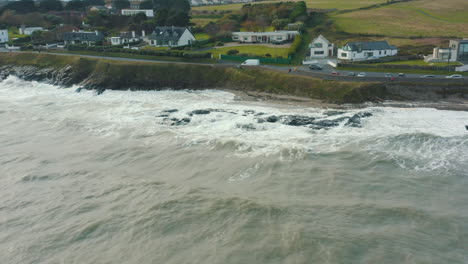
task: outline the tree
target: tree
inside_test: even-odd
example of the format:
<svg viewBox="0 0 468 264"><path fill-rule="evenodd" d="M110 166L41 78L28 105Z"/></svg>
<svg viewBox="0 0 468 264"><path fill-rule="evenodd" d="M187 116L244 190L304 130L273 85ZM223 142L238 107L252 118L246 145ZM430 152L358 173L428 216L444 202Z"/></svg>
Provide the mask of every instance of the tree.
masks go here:
<svg viewBox="0 0 468 264"><path fill-rule="evenodd" d="M78 0L74 0L70 1L66 4L65 9L68 10L84 11L86 7L86 3L84 1Z"/></svg>
<svg viewBox="0 0 468 264"><path fill-rule="evenodd" d="M116 9L120 10L122 9L129 8L130 6L130 2L127 0L116 0L115 2L114 0L114 5Z"/></svg>
<svg viewBox="0 0 468 264"><path fill-rule="evenodd" d="M306 3L303 1L299 1L301 2L297 2L289 17L291 22L294 22L298 20L304 21L304 17L305 19L307 16L307 10Z"/></svg>
<svg viewBox="0 0 468 264"><path fill-rule="evenodd" d="M33 0L20 0L22 1L11 2L6 5L2 10L11 10L21 14L31 13L37 11L37 9Z"/></svg>
<svg viewBox="0 0 468 264"><path fill-rule="evenodd" d="M41 0L43 1L39 2L39 10L43 12L54 11L59 11L63 10L63 6L61 2L58 0Z"/></svg>
<svg viewBox="0 0 468 264"><path fill-rule="evenodd" d="M140 9L151 9L155 8L153 6L153 1L151 0L146 0L140 3Z"/></svg>

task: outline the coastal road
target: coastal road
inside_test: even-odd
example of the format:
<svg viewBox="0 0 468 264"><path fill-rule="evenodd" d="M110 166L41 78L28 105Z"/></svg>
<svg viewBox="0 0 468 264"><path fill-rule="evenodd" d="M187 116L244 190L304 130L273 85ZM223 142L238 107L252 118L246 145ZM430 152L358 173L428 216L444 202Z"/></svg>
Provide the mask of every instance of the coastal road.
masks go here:
<svg viewBox="0 0 468 264"><path fill-rule="evenodd" d="M468 87L468 76L464 76L459 79L450 79L446 78L446 75L433 75L433 77L423 77L425 74L406 74L405 77L400 77L395 73L391 73L393 79L385 76L385 72L365 72L365 77L349 76L347 75L352 71L347 71L337 70L328 65L324 65L323 70L317 71L311 70L306 66L301 66L297 67L291 66L284 66L262 65L260 66L252 66L264 69L269 69L288 73L290 68L291 70L290 74L313 77L328 80L342 81L361 82L385 82L402 83L406 82L427 83L435 83L440 84L447 83L466 84ZM175 61L155 60L140 59L117 57L86 55L67 53L39 52L22 52L25 53L32 53L36 54L43 53L62 56L76 56L88 58L103 59L115 61L143 62L156 63L167 63L191 65L207 65L215 67L239 67L240 63L229 61L220 61L217 63L199 63ZM360 73L357 68L354 75ZM4 50L0 50L0 52L5 52ZM338 73L338 75L332 73L334 72ZM247 68L251 66L243 66ZM297 71L293 71L295 67Z"/></svg>

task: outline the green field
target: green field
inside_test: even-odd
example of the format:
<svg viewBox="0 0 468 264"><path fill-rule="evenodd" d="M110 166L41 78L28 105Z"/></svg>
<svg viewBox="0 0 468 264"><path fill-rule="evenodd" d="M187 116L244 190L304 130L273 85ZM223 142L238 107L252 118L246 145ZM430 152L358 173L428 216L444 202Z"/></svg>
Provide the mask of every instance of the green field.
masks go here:
<svg viewBox="0 0 468 264"><path fill-rule="evenodd" d="M215 48L207 50L206 52L210 52L213 54L213 58L218 59L220 54L226 55L229 50L233 50L234 49L239 51L239 53L243 53L252 54L259 56L265 56L265 54L269 54L273 57L277 57L282 56L280 57L287 58L288 56L289 48L275 48L266 46L258 45L242 45L238 46L228 47Z"/></svg>
<svg viewBox="0 0 468 264"><path fill-rule="evenodd" d="M400 3L375 9L355 11L348 13L331 15L336 25L338 30L351 33L357 33L374 34L397 37L395 36L408 37L416 36L429 37L464 37L468 36L468 1L464 0L446 0L442 1L424 0L417 0L412 2Z"/></svg>
<svg viewBox="0 0 468 264"><path fill-rule="evenodd" d="M198 33L194 34L194 35L197 41L198 40L206 40L210 38L208 34L204 33Z"/></svg>
<svg viewBox="0 0 468 264"><path fill-rule="evenodd" d="M380 3L385 3L387 0L326 0L328 1L320 0L305 0L308 8L319 9L337 9L341 10L348 9L353 9ZM206 11L210 12L217 11L229 11L238 10L242 8L243 4L230 4L228 5L211 5L198 7L194 7L193 10L200 11ZM297 2L303 0L290 0L286 1L282 0L273 0L271 1L263 1L255 3L256 4L268 3L289 2Z"/></svg>

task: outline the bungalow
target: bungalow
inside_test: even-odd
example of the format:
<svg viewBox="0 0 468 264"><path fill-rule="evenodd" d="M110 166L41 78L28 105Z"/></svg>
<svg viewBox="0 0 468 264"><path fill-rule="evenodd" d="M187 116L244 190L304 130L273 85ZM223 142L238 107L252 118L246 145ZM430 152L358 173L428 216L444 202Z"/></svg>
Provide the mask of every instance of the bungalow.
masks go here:
<svg viewBox="0 0 468 264"><path fill-rule="evenodd" d="M133 16L138 14L141 13L145 14L148 17L154 17L154 11L151 9L122 9L121 12L122 15L127 16Z"/></svg>
<svg viewBox="0 0 468 264"><path fill-rule="evenodd" d="M389 45L387 41L363 41L359 42L351 42L347 43L343 48L338 49L338 59L347 60L364 60L375 59L388 56L394 56L398 53L398 49L394 45Z"/></svg>
<svg viewBox="0 0 468 264"><path fill-rule="evenodd" d="M332 57L334 54L334 44L329 42L323 35L320 35L314 39L311 43L309 47L310 49L310 58L315 58L313 59Z"/></svg>
<svg viewBox="0 0 468 264"><path fill-rule="evenodd" d="M145 31L142 31L142 35L140 36L135 33L135 31L131 31L133 32L121 32L119 37L111 37L110 40L111 44L114 45L119 45L137 42L141 40L144 36L145 38Z"/></svg>
<svg viewBox="0 0 468 264"><path fill-rule="evenodd" d="M4 43L9 41L8 32L8 30L6 29L2 30L0 30L0 43Z"/></svg>
<svg viewBox="0 0 468 264"><path fill-rule="evenodd" d="M46 31L42 28L44 27L26 27L23 26L19 29L19 33L25 35L32 35L33 32L38 31Z"/></svg>
<svg viewBox="0 0 468 264"><path fill-rule="evenodd" d="M149 44L153 46L162 47L175 47L191 45L196 40L194 36L188 28L184 27L177 27L171 26L173 27L156 27L152 34L149 35L148 40Z"/></svg>
<svg viewBox="0 0 468 264"><path fill-rule="evenodd" d="M71 44L81 44L94 45L96 42L105 40L104 39L104 34L98 31L93 32L79 31L75 31L71 32L67 32L63 34L63 41L64 39L66 45Z"/></svg>
<svg viewBox="0 0 468 264"><path fill-rule="evenodd" d="M232 32L232 39L239 42L244 43L280 43L289 42L294 40L295 36L301 34L297 31L276 31L272 32Z"/></svg>

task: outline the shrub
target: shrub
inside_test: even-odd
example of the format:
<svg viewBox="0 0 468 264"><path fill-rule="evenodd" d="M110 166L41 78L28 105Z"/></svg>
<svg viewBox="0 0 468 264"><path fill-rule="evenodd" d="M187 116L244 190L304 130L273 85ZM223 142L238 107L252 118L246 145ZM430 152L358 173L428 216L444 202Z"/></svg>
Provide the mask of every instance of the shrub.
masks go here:
<svg viewBox="0 0 468 264"><path fill-rule="evenodd" d="M268 57L268 58L272 57L272 55L268 53L264 55L266 56L264 57Z"/></svg>
<svg viewBox="0 0 468 264"><path fill-rule="evenodd" d="M220 41L219 41L215 43L215 46L224 46L224 43Z"/></svg>
<svg viewBox="0 0 468 264"><path fill-rule="evenodd" d="M227 55L235 55L239 53L240 52L236 49L231 49L233 50L228 50L227 53Z"/></svg>

